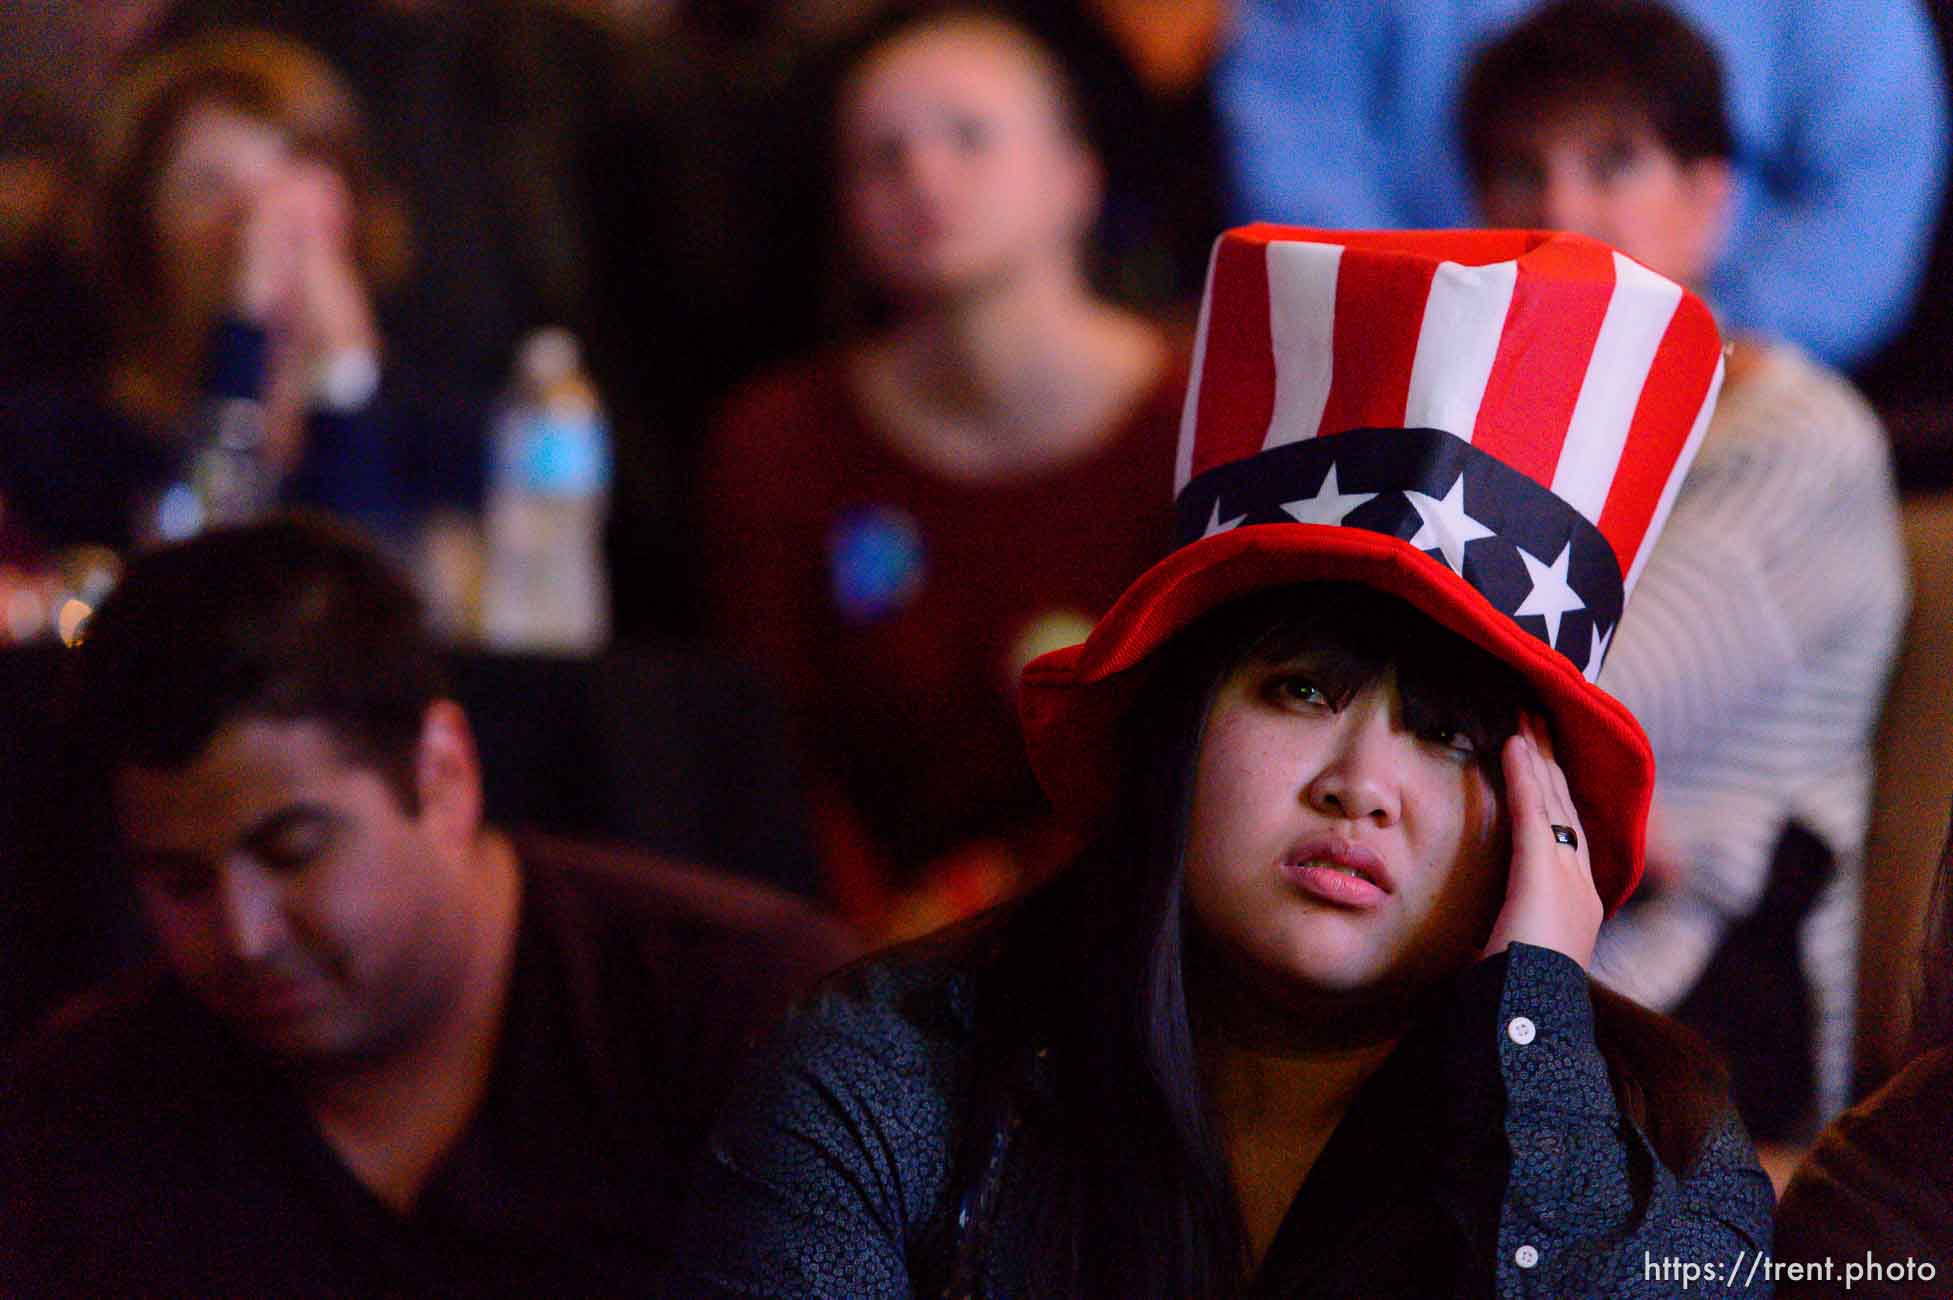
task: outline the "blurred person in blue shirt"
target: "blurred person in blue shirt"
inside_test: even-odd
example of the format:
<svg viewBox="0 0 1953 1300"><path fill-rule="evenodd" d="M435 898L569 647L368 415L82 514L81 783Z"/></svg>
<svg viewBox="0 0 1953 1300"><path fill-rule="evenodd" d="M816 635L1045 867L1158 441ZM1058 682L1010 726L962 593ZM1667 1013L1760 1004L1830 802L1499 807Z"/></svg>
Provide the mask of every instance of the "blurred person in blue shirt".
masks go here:
<svg viewBox="0 0 1953 1300"><path fill-rule="evenodd" d="M1837 366L1861 362L1903 324L1924 264L1946 172L1946 93L1934 32L1920 8L1907 0L1868 0L1854 4L1752 5L1719 0L1678 0L1677 9L1701 29L1724 63L1734 144L1734 189L1729 237L1706 286L1730 324L1787 338ZM1471 190L1453 124L1457 94L1470 59L1536 7L1534 0L1389 0L1351 6L1322 0L1244 0L1236 40L1220 71L1219 102L1230 144L1241 218L1333 226L1447 227L1470 224Z"/></svg>

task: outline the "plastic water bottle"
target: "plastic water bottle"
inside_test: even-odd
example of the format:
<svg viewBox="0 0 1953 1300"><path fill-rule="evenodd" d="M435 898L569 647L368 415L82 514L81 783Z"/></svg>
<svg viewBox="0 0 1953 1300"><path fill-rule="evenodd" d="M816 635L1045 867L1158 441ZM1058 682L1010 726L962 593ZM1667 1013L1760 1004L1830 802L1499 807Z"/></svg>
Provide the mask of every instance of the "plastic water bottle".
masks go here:
<svg viewBox="0 0 1953 1300"><path fill-rule="evenodd" d="M484 640L503 650L571 654L595 651L609 639L609 599L601 554L612 472L609 432L594 388L583 369L577 341L567 331L551 328L531 334L519 348L513 388L493 431L486 520L487 561L482 610Z"/></svg>

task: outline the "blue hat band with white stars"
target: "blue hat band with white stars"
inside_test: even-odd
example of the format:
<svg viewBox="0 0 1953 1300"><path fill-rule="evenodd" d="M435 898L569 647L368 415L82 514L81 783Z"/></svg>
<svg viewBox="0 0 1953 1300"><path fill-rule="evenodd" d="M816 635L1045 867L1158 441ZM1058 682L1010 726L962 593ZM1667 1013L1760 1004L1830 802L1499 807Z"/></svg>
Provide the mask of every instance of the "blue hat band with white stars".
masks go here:
<svg viewBox="0 0 1953 1300"><path fill-rule="evenodd" d="M1182 546L1239 526L1300 523L1357 528L1399 539L1445 564L1514 623L1569 659L1591 681L1597 676L1624 604L1622 575L1613 549L1592 522L1540 483L1454 435L1437 429L1359 429L1280 445L1206 471L1188 483L1177 501L1177 543Z"/></svg>

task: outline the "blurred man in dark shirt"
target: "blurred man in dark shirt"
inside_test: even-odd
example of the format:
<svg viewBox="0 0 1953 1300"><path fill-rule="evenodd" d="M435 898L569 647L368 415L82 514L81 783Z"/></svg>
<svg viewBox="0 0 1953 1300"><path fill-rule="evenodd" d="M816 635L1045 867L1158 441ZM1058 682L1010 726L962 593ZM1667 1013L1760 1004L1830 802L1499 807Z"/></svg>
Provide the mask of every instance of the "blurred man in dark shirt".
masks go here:
<svg viewBox="0 0 1953 1300"><path fill-rule="evenodd" d="M479 768L466 715L443 691L413 596L370 549L323 525L282 519L148 554L96 616L78 655L76 727L111 805L121 847L163 957L157 967L72 1006L15 1064L0 1094L0 1291L9 1294L592 1294L644 1289L655 1275L682 1169L733 1069L797 990L844 954L832 931L785 898L681 868L514 840L483 822Z"/></svg>

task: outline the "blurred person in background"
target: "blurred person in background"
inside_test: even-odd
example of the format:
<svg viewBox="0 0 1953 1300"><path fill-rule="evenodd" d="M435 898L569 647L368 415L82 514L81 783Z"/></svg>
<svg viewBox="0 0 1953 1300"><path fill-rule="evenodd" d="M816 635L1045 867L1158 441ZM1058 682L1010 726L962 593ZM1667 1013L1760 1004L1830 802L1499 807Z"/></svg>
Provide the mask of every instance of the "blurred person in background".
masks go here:
<svg viewBox="0 0 1953 1300"><path fill-rule="evenodd" d="M1779 1259L1873 1261L1890 1267L1915 1266L1898 1276L1854 1282L1850 1293L1898 1300L1943 1289L1953 1262L1953 837L1949 837L1940 857L1922 949L1923 984L1912 1029L1912 1059L1877 1092L1830 1123L1786 1189L1779 1210L1775 1248ZM1809 1285L1779 1284L1779 1296L1813 1297L1837 1295L1835 1276ZM1932 1266L1935 1276L1921 1275L1916 1264Z"/></svg>
<svg viewBox="0 0 1953 1300"><path fill-rule="evenodd" d="M375 307L389 356L381 396L422 431L433 505L468 513L491 491L482 442L516 367L519 343L539 328L565 327L579 339L611 427L616 473L607 549L618 606L615 627L627 637L684 630L696 577L685 543L684 481L675 471L668 397L717 364L646 330L669 294L689 303L681 288L695 272L682 251L714 238L690 195L645 194L639 173L638 150L663 151L667 142L632 139L638 52L667 42L674 6L586 0L178 0L168 31L177 37L241 26L278 31L317 51L369 109L368 139L415 232L413 264ZM707 146L737 157L754 152L753 137L736 123ZM711 79L721 69L694 67L680 48L671 62L685 79Z"/></svg>
<svg viewBox="0 0 1953 1300"><path fill-rule="evenodd" d="M1790 1162L1768 1144L1800 1144L1847 1102L1857 973L1859 894L1872 777L1870 745L1906 610L1906 572L1888 450L1878 418L1847 381L1793 346L1764 336L1739 333L1731 344L1726 387L1600 679L1645 726L1659 762L1650 890L1603 928L1593 967L1598 979L1701 1030L1730 1056L1738 1105L1780 1177ZM1543 8L1480 55L1461 96L1461 134L1487 223L1573 230L1606 241L1660 274L1703 291L1724 247L1735 193L1734 147L1717 56L1706 38L1671 10L1634 0L1567 2Z"/></svg>
<svg viewBox="0 0 1953 1300"><path fill-rule="evenodd" d="M1677 8L1705 34L1726 68L1732 179L1728 236L1705 280L1732 326L1785 338L1835 366L1857 365L1904 324L1923 267L1947 172L1945 79L1933 29L1916 0L1867 0L1863 3L1759 5L1732 0L1678 0ZM1428 228L1465 224L1472 212L1471 179L1452 132L1463 75L1474 54L1538 7L1538 0L1387 0L1358 6L1323 0L1243 0L1238 34L1219 73L1219 101L1230 144L1238 213L1243 219Z"/></svg>
<svg viewBox="0 0 1953 1300"><path fill-rule="evenodd" d="M468 716L448 693L414 593L373 548L334 525L281 517L143 553L92 621L75 663L73 729L91 777L74 815L107 817L160 958L82 997L12 1055L0 1083L0 1291L8 1295L609 1295L645 1293L666 1249L689 1162L736 1067L799 991L849 953L833 927L781 894L646 857L505 833L483 820L482 773Z"/></svg>
<svg viewBox="0 0 1953 1300"><path fill-rule="evenodd" d="M817 4L722 2L649 5L619 58L627 72L621 116L608 121L591 155L604 161L591 171L600 334L631 345L617 397L657 433L645 445L667 490L659 509L692 511L700 475L701 447L713 417L732 389L848 330L852 265L844 233L834 228L822 81L832 59L885 4L882 0L827 0ZM1211 88L1213 62L1226 37L1231 3L1181 0L1000 0L986 6L1035 33L1067 68L1079 127L1103 163L1103 194L1087 258L1088 279L1113 302L1190 325L1209 250L1226 214L1225 170ZM669 552L674 529L654 512L638 510L613 521L619 568L614 575L621 627L695 622L702 597L693 548Z"/></svg>
<svg viewBox="0 0 1953 1300"><path fill-rule="evenodd" d="M444 413L479 435L481 409L509 376L517 341L531 329L554 324L585 334L589 324L587 173L606 161L587 152L588 133L607 103L613 79L601 29L574 11L579 6L542 0L360 0L335 5L294 0L178 0L165 34L179 38L239 27L279 32L316 52L369 111L365 138L407 213L414 235L414 259L379 311L402 398Z"/></svg>
<svg viewBox="0 0 1953 1300"><path fill-rule="evenodd" d="M408 511L406 422L377 398L383 347L373 314L373 293L397 277L407 255L404 225L372 170L356 105L328 68L300 45L262 33L235 33L205 38L149 57L118 80L107 97L95 136L96 240L113 333L109 356L84 384L17 389L0 414L0 490L15 521L52 547L96 542L120 549L174 527L164 508L170 486L192 476L197 454L247 426L280 494L392 530Z"/></svg>
<svg viewBox="0 0 1953 1300"><path fill-rule="evenodd" d="M1064 854L1020 748L1013 711L1016 674L1033 655L1081 638L1127 581L1165 550L1172 528L1167 509L1130 509L1170 480L1187 363L1157 326L1094 297L1086 280L1086 240L1100 201L1101 168L1084 142L1065 70L1024 28L980 8L934 6L891 11L845 51L831 130L841 214L865 284L882 309L879 329L749 385L729 406L711 436L701 509L714 633L780 683L815 796L837 902L867 929L922 929L991 902L1037 877Z"/></svg>

